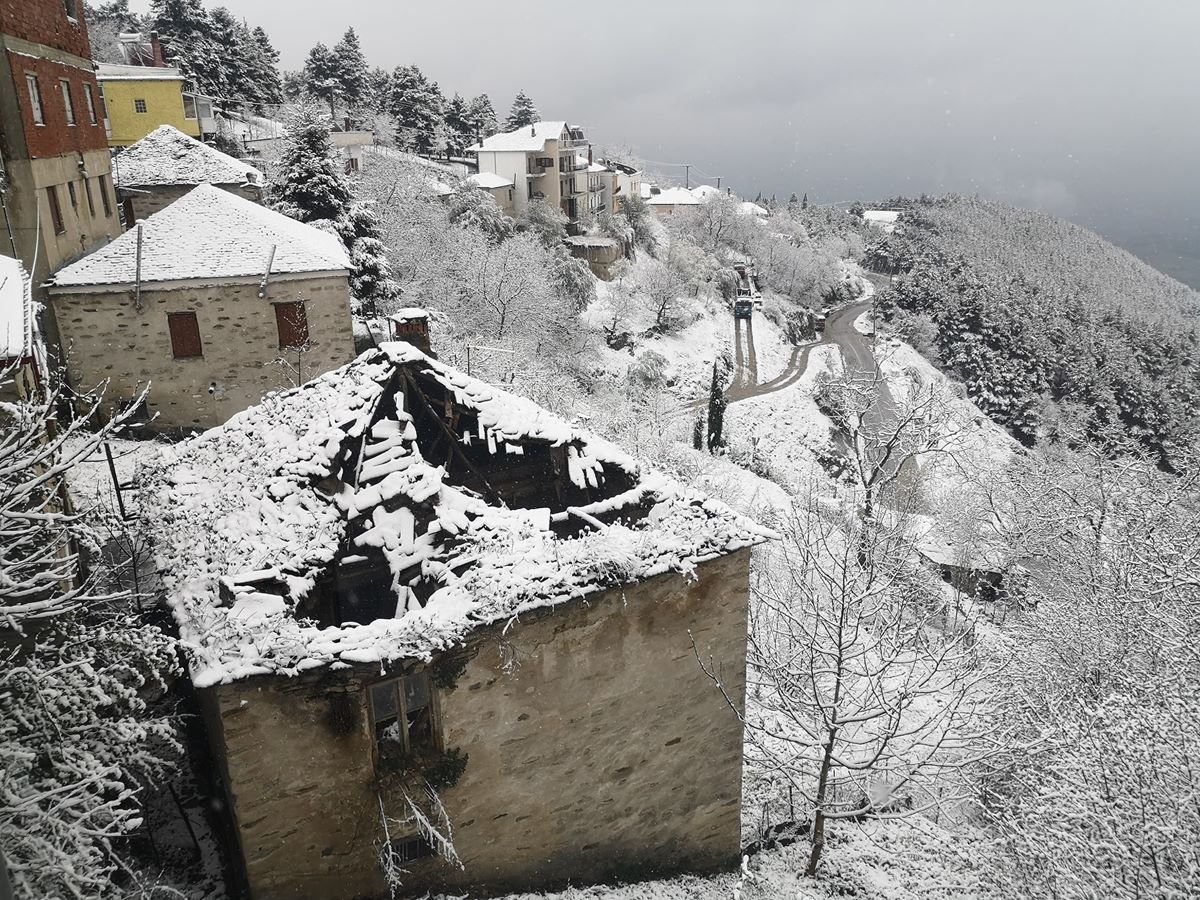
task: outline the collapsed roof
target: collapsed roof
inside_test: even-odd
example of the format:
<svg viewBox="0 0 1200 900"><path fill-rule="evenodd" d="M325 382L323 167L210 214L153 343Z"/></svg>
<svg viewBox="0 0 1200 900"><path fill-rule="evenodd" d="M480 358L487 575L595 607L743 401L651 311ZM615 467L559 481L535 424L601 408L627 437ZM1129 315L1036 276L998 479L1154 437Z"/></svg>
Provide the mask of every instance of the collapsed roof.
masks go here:
<svg viewBox="0 0 1200 900"><path fill-rule="evenodd" d="M168 125L162 125L113 158L114 182L118 188L211 184L228 185L263 185L264 177L258 169L201 142Z"/></svg>
<svg viewBox="0 0 1200 900"><path fill-rule="evenodd" d="M304 386L270 397L221 426L169 449L149 485L160 566L197 685L203 686L265 673L293 674L313 667L424 658L459 643L476 627L670 571L689 574L697 564L763 540L769 533L720 504L647 471L616 447L576 429L537 406L433 360L408 343L388 343Z"/></svg>

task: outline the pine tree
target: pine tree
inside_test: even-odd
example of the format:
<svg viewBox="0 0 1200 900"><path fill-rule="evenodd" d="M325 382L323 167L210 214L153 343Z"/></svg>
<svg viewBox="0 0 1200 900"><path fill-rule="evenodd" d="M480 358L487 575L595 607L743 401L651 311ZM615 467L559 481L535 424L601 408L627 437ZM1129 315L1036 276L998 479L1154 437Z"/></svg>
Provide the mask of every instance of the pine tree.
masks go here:
<svg viewBox="0 0 1200 900"><path fill-rule="evenodd" d="M338 63L333 53L324 43L318 42L310 51L304 65L303 74L305 89L311 96L323 99L329 106L331 115L334 114L336 99L339 87L338 76Z"/></svg>
<svg viewBox="0 0 1200 900"><path fill-rule="evenodd" d="M473 143L474 131L470 118L467 102L456 92L446 107L444 119L448 134L450 148L453 154L460 156L465 152L465 148Z"/></svg>
<svg viewBox="0 0 1200 900"><path fill-rule="evenodd" d="M213 27L211 18L199 0L152 0L150 17L152 26L162 37L168 58L197 83L201 90L220 96L220 88L224 80L224 65L221 50L213 38Z"/></svg>
<svg viewBox="0 0 1200 900"><path fill-rule="evenodd" d="M472 131L473 140L482 139L495 134L499 127L497 116L492 103L488 95L484 93L477 96L470 101L468 112L468 116Z"/></svg>
<svg viewBox="0 0 1200 900"><path fill-rule="evenodd" d="M246 52L246 40L249 36L243 24L226 8L218 7L209 14L210 37L219 53L222 63L214 72L214 81L205 86L216 96L228 100L246 100L254 94L253 77L251 70L252 59Z"/></svg>
<svg viewBox="0 0 1200 900"><path fill-rule="evenodd" d="M724 396L722 381L720 377L718 364L714 360L708 407L708 422L707 445L710 452L717 450L725 445L723 437L723 419L727 402Z"/></svg>
<svg viewBox="0 0 1200 900"><path fill-rule="evenodd" d="M367 101L369 97L369 79L367 63L355 30L351 26L332 50L337 68L336 75L341 96L348 105L357 106Z"/></svg>
<svg viewBox="0 0 1200 900"><path fill-rule="evenodd" d="M533 102L523 91L519 91L513 103L504 125L504 131L509 132L532 124L540 120L540 115Z"/></svg>
<svg viewBox="0 0 1200 900"><path fill-rule="evenodd" d="M283 103L283 90L281 77L278 67L279 53L273 46L264 28L256 26L251 33L257 52L254 58L253 70L256 87L256 100L261 105L274 105Z"/></svg>
<svg viewBox="0 0 1200 900"><path fill-rule="evenodd" d="M807 210L809 203L806 191L803 195L801 202L801 210Z"/></svg>
<svg viewBox="0 0 1200 900"><path fill-rule="evenodd" d="M345 215L351 197L329 133L329 120L319 105L310 101L300 103L289 122L282 154L270 187L269 196L273 208L303 222L323 220L336 221Z"/></svg>
<svg viewBox="0 0 1200 900"><path fill-rule="evenodd" d="M441 149L439 145L443 123L443 102L440 90L435 83L430 83L416 66L396 67L392 77L392 91L389 111L397 122L396 141L398 147L419 153L430 154Z"/></svg>
<svg viewBox="0 0 1200 900"><path fill-rule="evenodd" d="M390 305L400 294L399 286L392 278L390 263L381 236L379 220L368 202L354 202L337 225L337 229L349 251L352 265L350 276L351 293L358 305L360 315L371 316L387 311Z"/></svg>
<svg viewBox="0 0 1200 900"><path fill-rule="evenodd" d="M378 112L388 111L390 105L392 89L392 81L390 73L380 67L374 67L369 72L367 77L368 89L366 102L372 109Z"/></svg>

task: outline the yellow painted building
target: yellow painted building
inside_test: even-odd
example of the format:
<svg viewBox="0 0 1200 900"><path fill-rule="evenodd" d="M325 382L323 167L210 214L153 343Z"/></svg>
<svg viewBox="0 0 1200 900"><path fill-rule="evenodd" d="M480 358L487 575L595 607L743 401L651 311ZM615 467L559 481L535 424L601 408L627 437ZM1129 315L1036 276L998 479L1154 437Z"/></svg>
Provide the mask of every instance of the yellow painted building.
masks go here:
<svg viewBox="0 0 1200 900"><path fill-rule="evenodd" d="M178 69L167 67L138 66L98 63L97 78L101 88L109 146L115 148L128 147L166 123L197 139L202 136L201 117L206 112L211 117L211 102L189 91L187 81Z"/></svg>

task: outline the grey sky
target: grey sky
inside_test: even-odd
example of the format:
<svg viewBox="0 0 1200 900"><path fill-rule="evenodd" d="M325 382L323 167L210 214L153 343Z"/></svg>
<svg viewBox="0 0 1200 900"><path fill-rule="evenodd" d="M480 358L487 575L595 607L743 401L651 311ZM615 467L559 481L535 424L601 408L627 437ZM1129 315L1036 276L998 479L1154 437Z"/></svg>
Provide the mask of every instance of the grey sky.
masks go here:
<svg viewBox="0 0 1200 900"><path fill-rule="evenodd" d="M488 92L502 117L518 88L531 95L544 116L581 123L594 143L628 142L648 161L693 163L694 180L728 183L743 194L805 192L822 202L907 193L979 192L1052 212L1098 229L1173 274L1200 287L1200 4L1191 0L862 0L801 0L567 3L489 2L417 3L392 0L225 0L225 6L267 30L289 68L298 67L314 41L334 43L349 24L356 28L372 65L416 64L448 94ZM682 176L682 170L655 165L665 174Z"/></svg>

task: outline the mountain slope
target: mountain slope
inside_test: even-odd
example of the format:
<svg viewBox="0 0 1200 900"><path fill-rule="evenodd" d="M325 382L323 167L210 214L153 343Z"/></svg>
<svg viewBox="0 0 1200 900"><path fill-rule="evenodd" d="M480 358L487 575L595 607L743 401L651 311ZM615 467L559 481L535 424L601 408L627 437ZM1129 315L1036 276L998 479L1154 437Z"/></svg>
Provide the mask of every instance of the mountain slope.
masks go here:
<svg viewBox="0 0 1200 900"><path fill-rule="evenodd" d="M986 201L956 198L906 204L898 232L883 236L868 253L868 264L903 273L895 288L880 295L880 310L909 341L966 384L972 400L1026 443L1064 430L1112 443L1118 433L1133 439L1169 469L1198 432L1193 400L1200 392L1200 295L1087 230L1044 215Z"/></svg>

